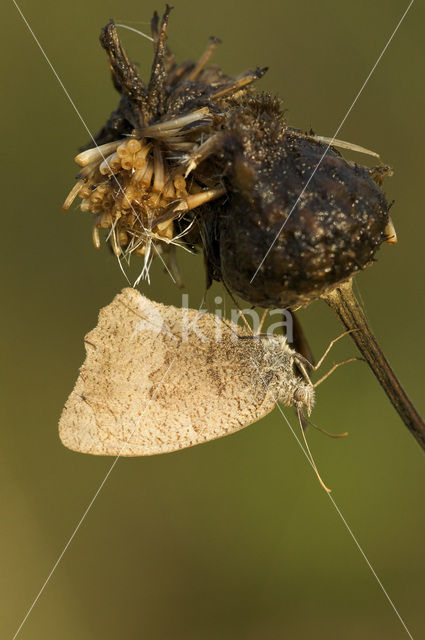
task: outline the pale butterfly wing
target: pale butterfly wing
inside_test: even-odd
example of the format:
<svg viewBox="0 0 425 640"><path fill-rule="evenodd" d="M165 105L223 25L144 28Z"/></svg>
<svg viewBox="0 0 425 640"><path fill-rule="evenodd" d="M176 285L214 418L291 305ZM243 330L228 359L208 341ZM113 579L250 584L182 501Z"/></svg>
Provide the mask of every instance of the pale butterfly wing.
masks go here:
<svg viewBox="0 0 425 640"><path fill-rule="evenodd" d="M63 444L73 450L90 454L133 456L165 453L202 443L234 432L256 421L274 408L275 402L258 377L254 360L261 361L261 342L252 340L237 340L230 329L214 315L205 313L200 318L198 312L190 309L183 310L150 301L134 289L126 288L110 304L100 311L98 326L85 337L87 355L75 386L66 403L60 419L59 432Z"/></svg>

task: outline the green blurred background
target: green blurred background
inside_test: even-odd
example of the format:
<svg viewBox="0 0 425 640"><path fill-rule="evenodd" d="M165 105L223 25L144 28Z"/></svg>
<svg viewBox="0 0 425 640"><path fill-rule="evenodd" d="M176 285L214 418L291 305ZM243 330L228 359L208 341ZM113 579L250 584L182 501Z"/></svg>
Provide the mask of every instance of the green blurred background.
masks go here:
<svg viewBox="0 0 425 640"><path fill-rule="evenodd" d="M297 638L403 638L407 635L278 411L234 436L181 452L157 457L119 460L19 635L23 638L100 639L124 638L251 639ZM89 217L75 209L64 215L60 208L76 174L72 156L89 137L11 1L4 8L1 64L3 149L2 332L4 347L2 416L1 637L11 638L113 461L76 454L62 448L57 435L57 420L83 358L83 335L95 325L98 311L126 284L114 258L104 249L98 254L91 246ZM279 93L287 106L289 123L331 137L406 7L407 1L325 0L197 3L179 0L170 20L170 43L179 60L199 56L212 33L224 40L214 59L231 75L257 64L271 67L259 87ZM339 442L310 431L310 443L323 478L415 638L424 629L424 454L399 419L364 363L354 363L340 369L319 388L314 421L330 431L348 430L351 437ZM370 321L394 368L420 411L425 409L423 386L423 247L424 237L422 156L424 99L420 50L424 12L418 1L412 8L338 136L379 151L396 172L386 185L399 238L398 247L383 246L377 264L356 279ZM146 32L153 9L163 10L152 2L106 0L32 3L22 0L22 9L90 129L96 131L117 102L98 40L99 29L110 17ZM319 301L300 314L317 356L340 331L338 323L324 304ZM192 306L198 305L205 289L201 258L184 254L180 259ZM141 289L156 300L179 305L181 295L157 263L152 270L152 284ZM151 43L134 33L121 31L123 42L146 76L151 60ZM356 353L350 339L340 342L328 362ZM215 285L209 300L222 291Z"/></svg>

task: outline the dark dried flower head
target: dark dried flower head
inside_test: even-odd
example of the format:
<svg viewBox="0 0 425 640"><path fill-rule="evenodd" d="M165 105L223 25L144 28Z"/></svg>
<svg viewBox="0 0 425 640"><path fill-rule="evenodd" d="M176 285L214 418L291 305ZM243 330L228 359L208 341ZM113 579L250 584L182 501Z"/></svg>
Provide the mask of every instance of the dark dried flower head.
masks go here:
<svg viewBox="0 0 425 640"><path fill-rule="evenodd" d="M74 158L82 168L63 208L68 209L77 195L81 198L81 209L93 214L93 242L100 248L100 230L104 228L115 255L144 255L143 275L147 275L154 252L163 253L179 278L173 252L175 244L200 245L204 251L209 280L222 280L230 289L259 306L295 306L309 302L368 264L383 240L395 242L395 233L388 214L389 206L379 185L390 170L382 164L372 170L345 160L335 148L340 146L377 155L357 146L335 140L329 149L329 139L288 127L279 99L266 94L254 94L251 84L265 73L266 67L227 77L217 66L207 66L218 40L213 38L197 63L189 61L178 64L166 45L169 6L160 21L156 13L152 21L154 56L150 80L145 85L120 43L113 20L101 32L100 41L108 56L113 82L121 97L118 107L95 138L96 144Z"/></svg>
<svg viewBox="0 0 425 640"><path fill-rule="evenodd" d="M83 167L77 177L78 181L66 199L63 208L68 209L77 195L81 198L81 209L94 215L93 238L96 247L100 246L99 229L108 229L108 239L116 255L134 253L144 255L147 268L153 244L161 252L168 249L187 233L193 217L189 212L225 194L222 169L204 172L198 168L206 159L219 152L219 141L214 135L224 128L225 114L231 107L232 97L247 93L251 83L265 73L265 68L247 72L232 78L225 76L217 66L206 66L219 40L211 38L208 48L198 62L187 62L177 65L166 44L166 32L170 9L168 5L160 22L156 13L152 21L154 53L151 77L147 86L139 76L136 66L130 62L120 43L113 20L101 31L100 41L107 53L114 86L122 96L119 105L95 139L96 145L77 155L75 161Z"/></svg>
<svg viewBox="0 0 425 640"><path fill-rule="evenodd" d="M243 118L240 108L228 126L238 143L228 175L232 187L218 217L213 214L209 223L213 228L208 237L217 239L210 245L208 256L214 277L225 282L229 288L254 304L265 307L295 307L306 304L337 284L369 265L382 242L395 234L388 213L390 207L383 192L373 179L375 171L346 160L333 148L328 149L323 141L286 126L280 113L267 99L255 97L244 100ZM390 173L389 167L385 167L377 174L380 180L383 172Z"/></svg>

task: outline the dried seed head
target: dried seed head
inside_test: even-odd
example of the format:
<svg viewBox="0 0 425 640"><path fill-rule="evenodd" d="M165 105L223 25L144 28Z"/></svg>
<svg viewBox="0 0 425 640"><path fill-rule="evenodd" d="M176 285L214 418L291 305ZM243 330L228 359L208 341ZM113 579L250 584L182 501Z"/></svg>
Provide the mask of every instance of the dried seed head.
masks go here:
<svg viewBox="0 0 425 640"><path fill-rule="evenodd" d="M343 159L336 146L376 156L375 152L337 139L329 149L330 139L288 127L280 101L268 94L254 94L250 86L265 73L266 68L259 68L229 78L216 66L206 66L218 40L213 39L198 63L188 62L177 65L166 43L169 6L160 21L157 17L153 20L154 61L149 82L146 86L120 44L113 20L102 30L100 40L107 54L114 84L121 95L120 103L96 138L96 147L81 152L74 160L83 167L62 208L68 209L76 197L82 198L81 209L95 214L95 227L105 229L115 255L135 253L146 256L143 272L147 276L154 242L158 252L171 254L172 244L201 245L205 254L209 280L222 280L232 290L251 302L263 306L296 306L307 304L370 263L383 240L394 242L395 234L389 226L389 206L380 188L384 177L391 174L391 168L381 164L371 170Z"/></svg>
<svg viewBox="0 0 425 640"><path fill-rule="evenodd" d="M254 97L245 101L245 114L235 113L229 126L239 144L233 153L230 181L233 186L221 211L219 224L209 233L209 237L216 238L216 246L211 249L214 278L224 281L230 289L252 303L264 307L295 307L307 304L372 262L377 249L386 238L390 206L380 188L373 179L369 169L345 160L338 151L297 131L283 126L274 104Z"/></svg>
<svg viewBox="0 0 425 640"><path fill-rule="evenodd" d="M217 67L205 67L218 41L213 39L198 63L176 64L166 45L168 16L170 10L168 6L160 24L153 22L154 60L152 74L147 87L143 82L120 44L113 21L102 30L100 41L108 56L115 86L122 94L120 105L95 139L96 147L85 150L76 156L75 161L84 168L79 175L79 181L66 198L63 208L68 209L77 195L82 199L81 209L96 215L103 213L95 222L96 229L102 228L115 230L107 236L115 254L136 252L145 255L143 248L149 242L170 244L182 237L193 216L185 220L187 212L223 195L225 191L221 179L222 170L216 171L216 178L187 170L193 154L224 125L221 114L234 93L243 94L249 91L249 85L264 73L264 69L246 73L234 78L227 77ZM98 230L93 236L96 248L99 241Z"/></svg>

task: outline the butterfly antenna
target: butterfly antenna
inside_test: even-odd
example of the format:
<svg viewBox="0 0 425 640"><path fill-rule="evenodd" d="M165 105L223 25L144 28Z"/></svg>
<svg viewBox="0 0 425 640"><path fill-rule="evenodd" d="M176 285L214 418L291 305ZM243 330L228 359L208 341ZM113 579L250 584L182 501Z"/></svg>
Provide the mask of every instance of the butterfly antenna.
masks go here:
<svg viewBox="0 0 425 640"><path fill-rule="evenodd" d="M331 493L331 489L328 488L324 483L319 473L313 457L310 450L302 424L301 416L299 411L297 408L297 413L301 430L302 435L306 448L310 462L315 472L319 482L326 492Z"/></svg>
<svg viewBox="0 0 425 640"><path fill-rule="evenodd" d="M306 418L307 423L317 430L326 435L332 438L338 439L341 438L349 436L348 432L341 433L335 434L329 432L313 423L310 419Z"/></svg>

